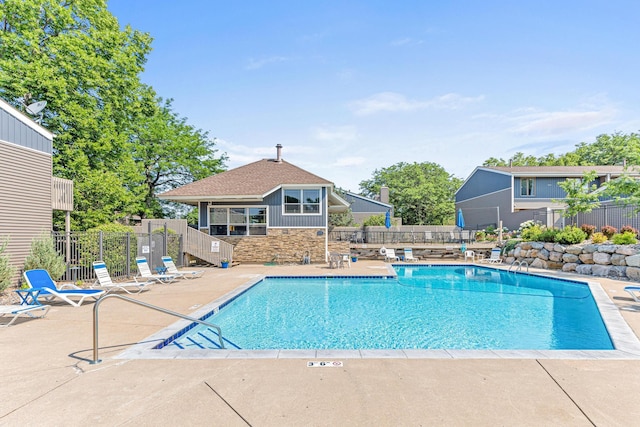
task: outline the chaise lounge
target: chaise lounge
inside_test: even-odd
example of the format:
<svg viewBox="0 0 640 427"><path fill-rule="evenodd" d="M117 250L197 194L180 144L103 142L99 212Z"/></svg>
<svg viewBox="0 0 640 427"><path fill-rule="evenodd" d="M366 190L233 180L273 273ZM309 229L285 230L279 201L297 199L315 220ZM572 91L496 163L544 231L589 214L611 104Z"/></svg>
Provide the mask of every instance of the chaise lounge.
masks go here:
<svg viewBox="0 0 640 427"><path fill-rule="evenodd" d="M0 327L7 327L11 325L21 316L25 315L31 318L40 318L45 317L49 310L51 306L47 305L36 304L30 305L22 304L24 305L0 305L0 318L12 316L8 322L4 323L0 323ZM44 312L39 315L34 315L35 311L39 311Z"/></svg>
<svg viewBox="0 0 640 427"><path fill-rule="evenodd" d="M48 271L43 269L26 270L23 275L27 284L33 292L34 302L41 298L48 302L56 299L60 299L73 306L78 307L88 298L92 298L96 300L106 292L102 290L92 289L83 289L73 284L65 284L58 287L55 282L51 277Z"/></svg>
<svg viewBox="0 0 640 427"><path fill-rule="evenodd" d="M113 291L123 291L129 294L137 294L148 288L148 287L155 282L149 280L142 282L135 281L133 282L128 282L114 283L111 278L104 261L95 261L93 264L93 268L97 278L97 283L92 284L92 288L104 289L107 293Z"/></svg>

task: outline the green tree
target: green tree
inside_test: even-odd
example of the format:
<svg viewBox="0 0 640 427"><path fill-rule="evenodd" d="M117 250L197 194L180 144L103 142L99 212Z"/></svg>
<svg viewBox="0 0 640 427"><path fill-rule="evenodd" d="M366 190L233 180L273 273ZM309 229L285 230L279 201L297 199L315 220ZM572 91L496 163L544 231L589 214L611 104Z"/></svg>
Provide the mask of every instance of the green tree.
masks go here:
<svg viewBox="0 0 640 427"><path fill-rule="evenodd" d="M554 200L554 202L566 203L567 207L563 213L563 216L573 218L579 213L584 212L589 212L600 205L599 194L595 192L597 186L594 182L597 177L597 173L593 170L584 174L582 178L576 178L568 179L557 184L567 193L565 199L559 200Z"/></svg>
<svg viewBox="0 0 640 427"><path fill-rule="evenodd" d="M150 87L141 83L139 78L151 48L151 37L128 26L121 30L117 20L106 8L106 0L75 0L64 2L41 0L0 0L0 96L20 109L34 100L47 100L42 124L56 135L53 152L54 175L73 180L75 209L72 213L72 228L81 230L132 215L159 216L163 214L162 205L155 197L155 193L221 171L227 156L218 155L206 132L194 128L172 111L170 101L164 103ZM56 226L64 222L59 212L54 218Z"/></svg>
<svg viewBox="0 0 640 427"><path fill-rule="evenodd" d="M372 179L360 182L360 187L364 195L371 197L379 193L380 187L385 186L389 187L390 203L394 205L395 216L401 217L403 224L415 225L430 224L446 224L454 222L455 212L454 193L462 185L462 180L449 174L440 166L434 163L407 163L401 162L392 166L374 171Z"/></svg>
<svg viewBox="0 0 640 427"><path fill-rule="evenodd" d="M597 136L596 141L592 143L588 143L582 142L576 146L575 154L580 158L580 164L589 165L618 165L626 162L629 165L640 165L640 135L636 133L632 133L627 135L617 132L609 135L605 134Z"/></svg>
<svg viewBox="0 0 640 427"><path fill-rule="evenodd" d="M157 194L214 174L224 170L224 163L227 159L225 153L216 158L215 142L209 138L207 133L188 124L185 118L180 118L172 109L171 100L163 101L158 99L154 114L149 117L140 117L135 125L135 132L131 135L134 159L138 167L141 182L131 188L131 191L139 190L143 202L138 214L143 217L164 217L163 208L171 210L171 204L163 204L156 198Z"/></svg>

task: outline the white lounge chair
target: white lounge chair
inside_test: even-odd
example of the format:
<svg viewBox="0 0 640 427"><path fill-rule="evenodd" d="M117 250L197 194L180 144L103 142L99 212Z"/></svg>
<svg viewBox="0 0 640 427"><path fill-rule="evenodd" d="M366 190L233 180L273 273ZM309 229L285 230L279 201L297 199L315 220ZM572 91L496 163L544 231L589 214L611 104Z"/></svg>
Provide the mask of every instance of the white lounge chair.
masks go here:
<svg viewBox="0 0 640 427"><path fill-rule="evenodd" d="M173 274L152 274L151 270L145 257L141 256L136 258L136 263L140 276L148 280L154 280L160 283L168 284L176 280L177 276Z"/></svg>
<svg viewBox="0 0 640 427"><path fill-rule="evenodd" d="M395 251L395 249L391 249L387 248L385 252L385 257L384 261L386 262L388 260L392 262L394 261L398 261L400 260L399 256L396 256Z"/></svg>
<svg viewBox="0 0 640 427"><path fill-rule="evenodd" d="M36 301L41 298L48 302L58 298L66 302L75 307L79 307L87 298L92 298L96 300L105 293L105 291L96 289L83 289L73 284L65 284L58 287L49 274L48 270L38 269L24 271L23 275L27 284L34 292L33 296ZM75 302L72 298L79 299Z"/></svg>
<svg viewBox="0 0 640 427"><path fill-rule="evenodd" d="M139 293L148 288L148 287L155 282L148 280L144 282L138 282L134 277L134 282L126 282L114 283L111 278L104 261L95 261L93 264L93 268L97 278L96 282L90 287L94 288L103 289L108 292L121 290L129 294Z"/></svg>
<svg viewBox="0 0 640 427"><path fill-rule="evenodd" d="M421 260L418 257L414 257L413 253L412 248L404 248L404 261L409 262L417 262Z"/></svg>
<svg viewBox="0 0 640 427"><path fill-rule="evenodd" d="M200 277L203 275L205 270L178 270L174 262L170 256L163 256L162 259L163 263L167 270L167 273L177 276L179 278L186 278L188 279Z"/></svg>
<svg viewBox="0 0 640 427"><path fill-rule="evenodd" d="M0 323L0 327L6 327L12 325L20 316L25 315L32 318L40 318L45 317L51 307L48 305L34 304L32 305L0 305L0 317L3 318L6 316L12 316L10 320L6 323ZM37 311L44 312L39 315L33 314Z"/></svg>
<svg viewBox="0 0 640 427"><path fill-rule="evenodd" d="M502 263L501 252L500 248L494 248L491 250L491 254L489 258L485 258L478 261L484 263L497 264Z"/></svg>
<svg viewBox="0 0 640 427"><path fill-rule="evenodd" d="M629 293L634 300L635 301L640 303L640 286L627 286L623 289L628 293Z"/></svg>

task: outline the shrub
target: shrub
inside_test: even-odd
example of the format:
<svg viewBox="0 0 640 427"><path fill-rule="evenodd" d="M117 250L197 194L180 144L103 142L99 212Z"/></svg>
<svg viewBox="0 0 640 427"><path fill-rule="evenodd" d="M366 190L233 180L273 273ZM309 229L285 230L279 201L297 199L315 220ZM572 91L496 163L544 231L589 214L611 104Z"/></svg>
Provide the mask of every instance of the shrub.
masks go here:
<svg viewBox="0 0 640 427"><path fill-rule="evenodd" d="M637 244L636 234L633 232L629 231L625 231L625 232L619 234L615 234L612 238L613 243L619 245Z"/></svg>
<svg viewBox="0 0 640 427"><path fill-rule="evenodd" d="M636 237L638 234L638 230L629 225L624 225L626 226L621 227L619 231L620 234L627 232L629 232L635 235Z"/></svg>
<svg viewBox="0 0 640 427"><path fill-rule="evenodd" d="M135 258L138 252L138 242L137 237L132 228L125 225L113 223L108 223L88 230L78 239L78 250L82 266L86 268L91 268L92 262L100 259L99 231L103 231L103 246L102 259L106 264L112 277L123 275L127 272L127 257L130 262L129 269L135 271L136 267ZM127 240L130 244L128 256L126 251Z"/></svg>
<svg viewBox="0 0 640 427"><path fill-rule="evenodd" d="M386 215L384 214L380 214L378 215L373 215L365 219L363 223L363 226L384 226L385 224Z"/></svg>
<svg viewBox="0 0 640 427"><path fill-rule="evenodd" d="M589 238L595 231L596 227L593 225L586 224L582 224L581 228L587 235Z"/></svg>
<svg viewBox="0 0 640 427"><path fill-rule="evenodd" d="M520 241L521 240L513 239L509 239L505 244L502 249L502 253L504 254L508 254L509 252L513 250Z"/></svg>
<svg viewBox="0 0 640 427"><path fill-rule="evenodd" d="M617 229L615 227L606 225L601 227L601 231L609 240L617 231Z"/></svg>
<svg viewBox="0 0 640 427"><path fill-rule="evenodd" d="M52 279L57 280L66 272L66 264L64 258L56 251L55 244L52 237L47 234L43 234L41 237L37 238L32 241L30 253L25 260L24 270L43 269L48 271Z"/></svg>
<svg viewBox="0 0 640 427"><path fill-rule="evenodd" d="M484 241L486 237L486 235L484 231L477 231L475 235L475 240L478 241Z"/></svg>
<svg viewBox="0 0 640 427"><path fill-rule="evenodd" d="M560 233L560 230L559 230L551 228L547 229L544 229L541 233L539 237L539 240L545 242L555 242L556 240L555 241L556 236Z"/></svg>
<svg viewBox="0 0 640 427"><path fill-rule="evenodd" d="M592 234L591 239L593 243L603 243L607 241L608 239L604 234L600 232L597 232Z"/></svg>
<svg viewBox="0 0 640 427"><path fill-rule="evenodd" d="M525 241L539 241L542 234L542 230L541 226L537 224L522 230L521 235L522 240Z"/></svg>
<svg viewBox="0 0 640 427"><path fill-rule="evenodd" d="M562 244L575 244L580 243L587 238L587 234L579 228L572 226L568 226L556 235L555 241Z"/></svg>
<svg viewBox="0 0 640 427"><path fill-rule="evenodd" d="M161 255L166 255L171 256L173 260L178 260L179 258L180 241L179 236L174 230L167 228L167 253ZM152 234L159 234L164 235L164 228L157 228L152 231Z"/></svg>
<svg viewBox="0 0 640 427"><path fill-rule="evenodd" d="M15 267L10 264L8 255L3 254L8 244L8 237L4 242L0 242L0 293L2 292L10 286L12 278L15 272Z"/></svg>

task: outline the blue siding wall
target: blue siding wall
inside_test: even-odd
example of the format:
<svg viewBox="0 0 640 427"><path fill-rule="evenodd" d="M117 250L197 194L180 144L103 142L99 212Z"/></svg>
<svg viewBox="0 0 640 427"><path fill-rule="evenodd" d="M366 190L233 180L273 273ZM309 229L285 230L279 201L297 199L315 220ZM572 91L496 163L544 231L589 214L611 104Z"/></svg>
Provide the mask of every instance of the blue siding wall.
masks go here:
<svg viewBox="0 0 640 427"><path fill-rule="evenodd" d="M456 203L477 197L482 196L511 187L511 176L501 173L484 170L476 170L473 174L456 193Z"/></svg>
<svg viewBox="0 0 640 427"><path fill-rule="evenodd" d="M4 110L0 108L0 140L13 143L25 147L49 154L52 154L52 141L36 131Z"/></svg>
<svg viewBox="0 0 640 427"><path fill-rule="evenodd" d="M349 202L352 212L370 212L385 213L392 208L385 206L380 204L373 200L368 200L353 196L349 194L345 194L344 199Z"/></svg>
<svg viewBox="0 0 640 427"><path fill-rule="evenodd" d="M514 198L527 199L562 199L566 197L566 193L558 184L565 181L567 177L535 177L535 192L534 196L520 196L521 180L522 178L516 177L514 180ZM590 185L599 184L599 181L593 181Z"/></svg>
<svg viewBox="0 0 640 427"><path fill-rule="evenodd" d="M268 221L269 227L325 227L327 224L327 189L323 186L321 193L321 197L322 215L282 215L282 191L281 189L271 194L266 197L263 204L268 205L269 216Z"/></svg>
<svg viewBox="0 0 640 427"><path fill-rule="evenodd" d="M268 206L268 227L326 227L327 223L327 189L323 186L321 194L322 215L292 215L282 216L282 190L279 190L269 195L263 201L252 203L246 202L228 203L230 202L219 203L220 206L243 206L247 207L254 206ZM200 202L199 205L200 228L208 227L208 216L209 206L208 202Z"/></svg>

